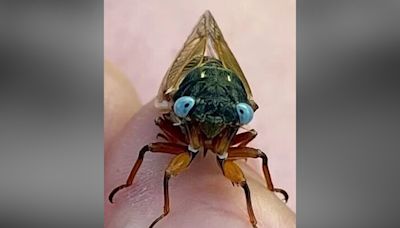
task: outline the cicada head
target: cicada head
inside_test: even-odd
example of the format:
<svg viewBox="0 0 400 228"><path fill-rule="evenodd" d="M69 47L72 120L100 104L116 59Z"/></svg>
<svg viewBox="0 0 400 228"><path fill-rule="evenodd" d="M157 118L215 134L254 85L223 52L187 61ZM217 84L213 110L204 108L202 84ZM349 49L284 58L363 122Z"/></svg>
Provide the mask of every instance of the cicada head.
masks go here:
<svg viewBox="0 0 400 228"><path fill-rule="evenodd" d="M237 128L244 124L249 123L252 119L254 110L249 103L243 84L240 79L236 76L234 72L223 67L220 61L210 58L204 64L191 70L182 82L177 92L174 97L173 111L175 115L182 119L182 121L189 121L198 126L205 136L210 139L213 138L228 126L230 127Z"/></svg>

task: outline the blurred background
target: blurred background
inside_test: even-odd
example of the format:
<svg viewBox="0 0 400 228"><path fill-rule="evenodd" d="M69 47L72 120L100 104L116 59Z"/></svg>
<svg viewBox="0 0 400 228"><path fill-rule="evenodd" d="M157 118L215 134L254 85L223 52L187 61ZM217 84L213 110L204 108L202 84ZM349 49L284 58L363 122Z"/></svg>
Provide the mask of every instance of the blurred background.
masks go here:
<svg viewBox="0 0 400 228"><path fill-rule="evenodd" d="M128 54L119 57L111 55L103 36L111 42L107 31L103 32L103 1L0 1L0 8L0 135L0 226L5 227L101 227L103 223L103 64L104 56L116 62L127 61ZM400 148L398 143L400 110L398 105L399 89L398 70L400 53L399 14L400 5L398 0L354 0L346 1L309 0L297 2L297 177L298 227L398 227L398 169ZM279 35L292 30L280 25L278 19L289 20L283 12L286 7L273 7L272 1L264 1L261 7L251 6L259 1L210 7L239 62L250 80L258 80L256 69L260 61L267 62L265 69L271 69L273 57L266 52L279 53L275 48L287 48L284 41L278 46L279 38L293 39L289 36L279 37L269 33L265 36L263 28L275 28ZM195 7L190 10L182 6L177 9L185 17L185 21L175 19L176 12L165 6L165 10L156 14L164 17L165 25L158 30L155 26L160 21L132 19L132 26L139 26L135 21L146 24L153 31L146 36L149 42L138 45L125 41L125 45L135 46L131 54L139 53L149 60L156 59L156 64L144 60L131 67L126 63L122 68L129 76L146 77L158 77L155 81L141 80L149 84L146 88L156 91L160 79L206 5L193 2ZM143 3L144 8L131 8L121 16L126 18L152 11L151 3ZM258 60L250 57L259 52L253 45L256 35L266 59ZM268 21L268 26L256 29L246 20ZM274 167L274 175L288 171L292 166ZM105 15L117 10L110 1L106 3ZM275 164L283 156L270 149ZM165 36L165 43L153 43L155 36ZM125 25L111 24L124 34ZM251 81L256 94L263 93L256 87L257 82ZM145 51L154 44L160 49L151 52ZM137 37L120 37L137 43ZM263 107L278 104L269 100ZM260 96L259 102L272 98ZM272 42L260 42L265 39L277 39ZM143 101L150 98L141 93ZM294 58L287 61L278 62L289 64ZM266 4L274 10L263 8ZM281 1L291 5L295 2ZM270 134L279 132L271 129Z"/></svg>
<svg viewBox="0 0 400 228"><path fill-rule="evenodd" d="M101 227L103 223L103 67L103 2L93 1L0 1L0 8L0 181L0 227Z"/></svg>
<svg viewBox="0 0 400 228"><path fill-rule="evenodd" d="M299 206L297 223L299 227L399 227L397 208L399 201L398 171L400 144L398 143L400 126L399 85L400 33L398 22L400 21L400 1L387 0L383 1L364 0L340 1L312 0L314 1L298 1L297 8L297 166L298 183L297 188Z"/></svg>

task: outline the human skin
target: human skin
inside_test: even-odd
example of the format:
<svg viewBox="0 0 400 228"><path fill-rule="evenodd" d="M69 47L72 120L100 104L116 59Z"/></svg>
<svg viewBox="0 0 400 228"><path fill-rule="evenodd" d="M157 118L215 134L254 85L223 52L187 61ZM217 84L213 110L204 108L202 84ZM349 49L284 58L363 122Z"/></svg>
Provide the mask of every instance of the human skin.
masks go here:
<svg viewBox="0 0 400 228"><path fill-rule="evenodd" d="M109 228L130 227L148 227L154 219L162 213L163 203L162 182L163 172L172 156L150 152L146 154L143 164L136 177L132 186L122 190L115 195L113 204L109 203L108 196L113 188L125 182L141 147L151 142L157 141L155 135L160 132L154 124L154 119L159 115L152 102L142 106L132 87L129 83L120 83L125 81L121 72L114 69L114 71L105 71L105 96L105 113L109 113L105 119L105 138L112 131L113 137L109 138L105 146L105 176L105 227ZM198 156L188 169L170 181L170 190L171 210L170 214L158 223L156 227L210 227L251 227L248 218L243 190L239 187L232 187L231 183L222 174L212 153L206 157ZM279 199L280 195L276 195L268 190L262 175L260 162L254 163L250 162L238 162L245 174L250 188L254 211L260 227L295 227L295 214Z"/></svg>
<svg viewBox="0 0 400 228"><path fill-rule="evenodd" d="M106 153L110 145L118 133L127 122L133 114L137 112L142 105L135 90L125 75L113 64L109 61L104 61L104 146Z"/></svg>

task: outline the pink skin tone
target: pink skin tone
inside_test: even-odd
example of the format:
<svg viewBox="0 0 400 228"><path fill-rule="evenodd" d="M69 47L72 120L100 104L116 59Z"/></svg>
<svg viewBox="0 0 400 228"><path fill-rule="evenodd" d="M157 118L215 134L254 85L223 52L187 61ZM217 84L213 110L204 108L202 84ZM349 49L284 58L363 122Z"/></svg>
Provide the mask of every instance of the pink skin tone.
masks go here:
<svg viewBox="0 0 400 228"><path fill-rule="evenodd" d="M260 107L249 127L257 130L259 136L249 145L263 150L267 154L271 173L275 186L286 190L289 195L289 203L285 205L273 194L266 190L262 174L260 161L252 159L239 163L247 177L252 195L254 209L260 227L295 227L296 195L296 144L295 123L296 118L295 61L295 1L255 1L251 5L244 2L234 4L230 1L176 1L172 4L168 1L141 1L129 0L113 1L105 0L105 58L112 62L125 73L136 91L139 103L146 104L154 98L164 74L199 18L206 9L210 9L251 85L255 99ZM127 124L125 128L114 140L107 140L105 162L105 227L147 227L162 211L163 204L162 183L163 171L172 156L148 153L132 187L123 190L116 195L115 204L111 205L106 200L109 192L116 186L124 183L141 147L146 144L155 141L155 135L159 132L153 121L157 114L151 104L143 107ZM214 156L210 154L204 159L198 156L189 169L170 181L171 213L157 227L250 227L242 188L233 187L217 167ZM117 112L126 106L120 105ZM135 103L132 98L128 105Z"/></svg>

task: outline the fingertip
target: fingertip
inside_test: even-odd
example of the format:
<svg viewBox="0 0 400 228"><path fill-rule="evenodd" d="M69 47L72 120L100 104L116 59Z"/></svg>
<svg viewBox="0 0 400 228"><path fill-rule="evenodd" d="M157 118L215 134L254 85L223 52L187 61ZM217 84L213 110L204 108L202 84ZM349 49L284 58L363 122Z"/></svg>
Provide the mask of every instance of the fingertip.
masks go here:
<svg viewBox="0 0 400 228"><path fill-rule="evenodd" d="M104 143L106 151L112 141L117 134L123 127L132 116L133 114L137 112L142 105L133 86L131 84L127 77L114 65L109 61L105 60L104 65Z"/></svg>

